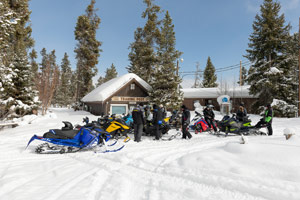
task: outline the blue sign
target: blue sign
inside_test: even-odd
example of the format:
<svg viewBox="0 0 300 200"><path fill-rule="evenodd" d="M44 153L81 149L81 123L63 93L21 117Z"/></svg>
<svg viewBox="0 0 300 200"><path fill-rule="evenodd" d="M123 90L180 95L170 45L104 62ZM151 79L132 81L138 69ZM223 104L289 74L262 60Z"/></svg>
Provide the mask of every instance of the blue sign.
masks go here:
<svg viewBox="0 0 300 200"><path fill-rule="evenodd" d="M222 100L223 104L225 102L228 102L228 98L227 97L223 97Z"/></svg>

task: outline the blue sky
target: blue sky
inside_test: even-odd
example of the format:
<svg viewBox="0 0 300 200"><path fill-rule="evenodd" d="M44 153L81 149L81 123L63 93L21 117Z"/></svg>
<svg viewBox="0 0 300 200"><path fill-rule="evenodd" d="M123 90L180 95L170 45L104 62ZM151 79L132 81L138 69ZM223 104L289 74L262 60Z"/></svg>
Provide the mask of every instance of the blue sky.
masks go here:
<svg viewBox="0 0 300 200"><path fill-rule="evenodd" d="M239 64L240 61L247 61L244 57L249 41L249 36L252 32L252 25L256 14L259 13L259 7L264 0L213 0L209 1L199 0L157 0L153 2L164 10L168 10L173 20L176 34L176 48L183 53L182 57L184 61L180 65L180 71L195 71L196 67L196 62L200 62L200 69L204 69L207 61L209 55L216 69ZM104 75L106 68L110 67L113 62L120 76L128 72L125 67L129 65L128 56L129 51L128 47L133 40L134 32L138 26L143 27L146 21L140 16L146 7L142 0L96 0L97 15L101 18L101 23L97 33L97 39L103 43L101 47L103 51L100 56L98 66L98 74L96 78L100 75ZM57 64L60 64L64 53L67 52L73 69L76 69L76 63L74 50L76 43L74 32L78 16L85 14L85 9L91 0L30 0L31 19L31 23L33 31L32 35L35 40L35 48L39 53L44 46L49 52L55 49L57 58ZM300 5L300 0L279 0L282 7L281 12L285 14L286 23L289 23L293 26L292 33L298 32L299 27ZM238 80L239 69L217 73L218 80ZM185 76L185 79L193 79L193 76Z"/></svg>

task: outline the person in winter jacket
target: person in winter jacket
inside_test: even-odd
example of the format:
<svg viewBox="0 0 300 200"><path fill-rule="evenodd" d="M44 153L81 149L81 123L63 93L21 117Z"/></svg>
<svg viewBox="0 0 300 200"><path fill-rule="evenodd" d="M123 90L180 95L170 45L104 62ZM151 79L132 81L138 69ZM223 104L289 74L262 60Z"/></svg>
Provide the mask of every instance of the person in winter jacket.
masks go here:
<svg viewBox="0 0 300 200"><path fill-rule="evenodd" d="M245 117L247 116L247 112L246 108L245 108L243 103L241 103L238 110L236 114L236 119L241 122L244 121Z"/></svg>
<svg viewBox="0 0 300 200"><path fill-rule="evenodd" d="M162 123L163 118L161 110L155 103L153 106L153 116L152 123L154 127L155 133L155 139L153 140L159 140L161 137L161 133L159 129L159 128Z"/></svg>
<svg viewBox="0 0 300 200"><path fill-rule="evenodd" d="M182 139L186 139L187 136L190 140L192 137L192 136L188 130L188 127L190 123L190 112L185 105L183 105L181 106L182 110Z"/></svg>
<svg viewBox="0 0 300 200"><path fill-rule="evenodd" d="M212 109L212 105L207 105L205 109L203 111L204 116L205 120L207 123L209 127L209 128L213 127L214 131L217 132L217 127L216 129L215 121L214 119L215 115Z"/></svg>
<svg viewBox="0 0 300 200"><path fill-rule="evenodd" d="M141 141L141 137L142 135L143 129L145 122L144 118L143 109L142 110L143 105L141 104L140 104L135 108L133 109L132 114L133 121L134 127L134 141L139 142Z"/></svg>
<svg viewBox="0 0 300 200"><path fill-rule="evenodd" d="M256 128L260 128L265 125L266 125L268 130L268 134L270 137L273 133L272 127L273 111L273 110L270 104L267 104L266 107L266 109L264 113L264 117L260 119L260 120L255 126Z"/></svg>

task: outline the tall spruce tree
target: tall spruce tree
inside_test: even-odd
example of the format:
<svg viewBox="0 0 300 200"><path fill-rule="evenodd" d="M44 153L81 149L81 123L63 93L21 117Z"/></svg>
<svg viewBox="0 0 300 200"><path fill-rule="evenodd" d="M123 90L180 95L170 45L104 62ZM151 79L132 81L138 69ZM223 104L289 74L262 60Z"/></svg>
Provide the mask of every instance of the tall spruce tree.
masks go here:
<svg viewBox="0 0 300 200"><path fill-rule="evenodd" d="M138 28L135 32L135 41L130 45L131 51L129 55L130 64L131 65L127 68L129 72L134 72L144 80L148 83L150 81L156 65L158 64L156 55L155 50L157 46L157 42L160 35L159 24L160 26L160 20L158 20L158 15L160 12L160 7L153 3L154 0L143 0L147 7L146 10L142 14L142 18L147 19L146 25L142 28Z"/></svg>
<svg viewBox="0 0 300 200"><path fill-rule="evenodd" d="M158 64L155 66L157 67L153 74L150 84L152 86L152 90L150 94L151 101L158 104L162 104L170 108L174 108L178 109L181 105L183 98L183 93L179 90L179 86L181 81L180 77L176 73L176 62L182 53L175 49L176 41L174 29L171 18L168 11L166 11L165 17L164 17L160 31L160 36L158 41L157 56Z"/></svg>
<svg viewBox="0 0 300 200"><path fill-rule="evenodd" d="M112 63L111 67L106 69L105 74L105 76L104 77L100 76L97 81L96 87L97 87L106 82L112 79L117 77L118 75L118 74L115 67L113 63Z"/></svg>
<svg viewBox="0 0 300 200"><path fill-rule="evenodd" d="M65 107L72 104L73 102L72 92L71 87L71 83L72 73L71 66L70 62L68 58L68 54L66 53L65 53L61 63L60 81L56 95L57 97L57 104Z"/></svg>
<svg viewBox="0 0 300 200"><path fill-rule="evenodd" d="M129 58L130 64L127 68L127 69L129 73L133 73L137 75L143 79L146 80L147 76L145 73L146 65L145 67L144 58L144 48L146 45L144 41L143 33L143 29L139 27L138 27L136 31L134 33L134 40L136 40L132 43L130 45L129 49L131 49L131 50L128 56Z"/></svg>
<svg viewBox="0 0 300 200"><path fill-rule="evenodd" d="M10 18L9 23L14 26L1 26L1 33L5 32L10 31L9 37L3 37L5 48L0 50L5 52L5 56L4 61L2 57L2 59L7 72L10 73L11 87L5 89L4 93L9 95L10 101L7 101L6 108L10 108L11 117L17 116L21 116L31 111L31 109L37 105L34 99L37 93L32 87L31 80L31 70L28 59L28 50L32 47L34 42L31 36L32 29L29 24L30 16L30 12L28 8L28 0L20 1L14 1L2 0L0 6L1 12L9 11L8 16L0 16L3 17Z"/></svg>
<svg viewBox="0 0 300 200"><path fill-rule="evenodd" d="M106 69L105 76L103 81L106 82L112 79L117 77L118 75L118 74L115 67L113 63L112 63L111 67Z"/></svg>
<svg viewBox="0 0 300 200"><path fill-rule="evenodd" d="M250 36L246 57L253 63L249 70L247 80L250 85L250 94L259 95L259 100L253 108L257 108L261 105L265 105L267 103L271 103L274 98L286 101L288 103L295 103L296 91L296 85L294 79L293 61L288 53L288 42L290 38L289 32L291 28L289 24L285 26L285 19L284 14L279 15L281 6L278 2L274 2L271 0L264 0L263 4L260 7L260 14L256 15L253 25L253 32Z"/></svg>
<svg viewBox="0 0 300 200"><path fill-rule="evenodd" d="M203 78L202 86L205 88L218 87L218 84L216 83L217 79L217 77L215 73L215 68L211 61L210 57L208 57L206 66L204 71Z"/></svg>
<svg viewBox="0 0 300 200"><path fill-rule="evenodd" d="M96 13L95 6L96 0L91 0L91 2L88 6L86 10L86 14L78 17L76 26L75 31L75 38L78 42L78 43L75 49L76 56L77 62L77 78L76 101L78 101L89 92L91 91L93 84L92 79L97 73L97 69L96 65L98 64L98 57L100 56L101 48L100 50L101 43L96 38L96 32L98 28L101 21L99 17L98 17Z"/></svg>
<svg viewBox="0 0 300 200"><path fill-rule="evenodd" d="M104 78L101 76L100 76L97 81L96 86L97 87L103 84L104 82Z"/></svg>

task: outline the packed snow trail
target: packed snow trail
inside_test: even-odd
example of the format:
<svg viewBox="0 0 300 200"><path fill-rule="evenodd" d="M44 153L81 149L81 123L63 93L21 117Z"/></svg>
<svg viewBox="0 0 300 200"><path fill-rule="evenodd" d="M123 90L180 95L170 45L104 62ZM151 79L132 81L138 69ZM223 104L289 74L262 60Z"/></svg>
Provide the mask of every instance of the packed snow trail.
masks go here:
<svg viewBox="0 0 300 200"><path fill-rule="evenodd" d="M33 134L41 135L52 128L60 128L65 120L75 123L81 123L83 117L87 116L92 120L98 118L86 112L76 112L66 109L53 109L53 112L46 116L37 118L30 124L25 124L16 128L0 131L0 199L7 200L29 199L38 200L82 199L95 200L144 200L194 199L231 200L263 200L267 199L278 200L286 199L293 200L298 200L300 195L300 139L297 135L286 141L282 130L288 125L300 133L300 119L274 119L274 136L270 137L264 136L248 137L249 143L244 145L239 144L239 136L226 138L213 136L207 133L193 134L192 140L183 140L179 137L169 141L154 141L149 137L143 137L141 143L127 142L125 147L120 152L103 154L90 151L84 151L71 154L40 155L33 152L39 141L33 143L25 151L26 144ZM171 130L169 136L176 133L175 129ZM251 116L254 120L258 120L260 116Z"/></svg>

